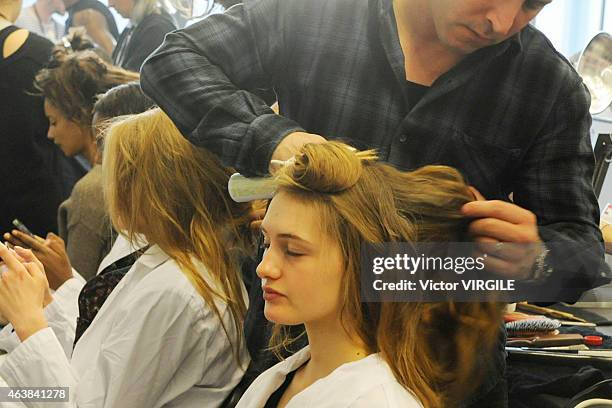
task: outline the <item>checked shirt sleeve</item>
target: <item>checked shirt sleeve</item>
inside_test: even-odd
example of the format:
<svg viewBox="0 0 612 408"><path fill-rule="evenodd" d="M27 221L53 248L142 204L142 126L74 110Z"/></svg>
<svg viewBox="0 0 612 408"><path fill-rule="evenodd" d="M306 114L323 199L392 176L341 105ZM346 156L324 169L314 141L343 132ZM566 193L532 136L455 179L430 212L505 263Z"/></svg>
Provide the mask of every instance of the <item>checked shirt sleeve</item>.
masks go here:
<svg viewBox="0 0 612 408"><path fill-rule="evenodd" d="M274 114L262 97L262 92L275 86L273 79L278 73L279 62L283 60L289 15L288 9L298 3L298 0L254 0L231 8L223 14L212 15L187 28L168 34L163 44L145 63L141 72L141 82L143 89L172 119L179 129L192 143L210 150L221 158L224 165L234 167L248 175L261 175L266 173L271 156L278 143L289 133L304 130L292 120Z"/></svg>
<svg viewBox="0 0 612 408"><path fill-rule="evenodd" d="M599 284L606 275L603 259L603 241L599 227L599 207L591 183L594 167L594 159L589 132L591 121L589 112L590 98L583 83L579 80L567 86L558 98L538 141L532 145L525 158L523 168L515 186L514 200L517 204L532 211L537 215L540 235L549 250L546 260L547 273L541 288L558 301L576 301L582 292Z"/></svg>

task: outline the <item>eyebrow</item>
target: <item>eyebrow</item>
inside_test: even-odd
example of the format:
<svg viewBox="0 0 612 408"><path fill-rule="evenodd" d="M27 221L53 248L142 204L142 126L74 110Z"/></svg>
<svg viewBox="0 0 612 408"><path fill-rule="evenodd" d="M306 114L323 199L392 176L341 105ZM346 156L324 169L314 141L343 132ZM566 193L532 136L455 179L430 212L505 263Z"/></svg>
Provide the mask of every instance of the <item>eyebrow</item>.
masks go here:
<svg viewBox="0 0 612 408"><path fill-rule="evenodd" d="M312 245L312 243L305 239L301 237L294 234L286 233L282 233L277 235L278 238L285 239L294 239L300 241L309 245ZM267 232L265 228L262 224L261 229L263 233L268 234L268 230Z"/></svg>

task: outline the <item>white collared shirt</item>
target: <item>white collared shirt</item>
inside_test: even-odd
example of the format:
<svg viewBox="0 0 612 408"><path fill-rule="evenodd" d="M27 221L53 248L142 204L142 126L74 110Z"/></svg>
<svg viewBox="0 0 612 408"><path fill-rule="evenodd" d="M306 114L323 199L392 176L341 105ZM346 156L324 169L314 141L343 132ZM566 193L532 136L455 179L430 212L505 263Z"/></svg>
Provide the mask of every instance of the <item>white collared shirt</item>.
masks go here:
<svg viewBox="0 0 612 408"><path fill-rule="evenodd" d="M318 380L308 387L294 396L285 407L288 408L423 408L416 397L397 382L388 364L377 354L372 354L365 358L354 362L343 364L326 377ZM264 372L254 381L241 398L236 408L263 408L269 398L283 383L289 373L298 369L310 359L309 345L293 355Z"/></svg>
<svg viewBox="0 0 612 408"><path fill-rule="evenodd" d="M53 300L44 310L45 316L49 326L54 332L69 359L72 354L72 350L75 337L77 318L79 314L78 303L78 296L87 281L73 268L73 277L65 282L53 294ZM136 243L132 243L122 235L118 235L111 249L98 268L98 274L111 264L134 252L147 246L145 239L138 234L135 238ZM7 324L0 332L0 349L10 353L19 345L20 341L11 324Z"/></svg>
<svg viewBox="0 0 612 408"><path fill-rule="evenodd" d="M219 405L241 379L243 372L238 366L218 318L206 304L177 264L157 246L152 246L142 255L112 292L74 349L71 360L67 359L64 349L51 327L32 335L11 352L0 369L0 375L11 387L70 387L70 403L53 405L65 407L127 407L131 408L182 407L214 407ZM237 337L230 314L224 303L216 302L233 341ZM243 340L240 357L244 368L248 363L248 354ZM200 264L199 270L203 277L212 284L204 266ZM48 402L37 403L31 402L26 406L45 408Z"/></svg>

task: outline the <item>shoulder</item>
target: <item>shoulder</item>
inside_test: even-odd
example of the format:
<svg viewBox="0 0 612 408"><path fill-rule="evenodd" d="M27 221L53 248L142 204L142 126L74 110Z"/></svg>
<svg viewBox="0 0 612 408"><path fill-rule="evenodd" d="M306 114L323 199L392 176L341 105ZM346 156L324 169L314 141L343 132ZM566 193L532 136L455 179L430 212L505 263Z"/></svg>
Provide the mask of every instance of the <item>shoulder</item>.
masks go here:
<svg viewBox="0 0 612 408"><path fill-rule="evenodd" d="M71 219L78 215L83 216L83 220L87 223L100 219L106 215L106 209L104 203L103 183L101 167L97 165L75 184L70 196L61 206L65 211L78 214L70 214Z"/></svg>
<svg viewBox="0 0 612 408"><path fill-rule="evenodd" d="M176 26L171 16L165 14L153 13L144 17L140 24L143 29L156 29L156 31L170 32L176 29Z"/></svg>
<svg viewBox="0 0 612 408"><path fill-rule="evenodd" d="M90 196L103 197L103 188L102 169L100 165L95 165L91 170L76 183L70 196Z"/></svg>
<svg viewBox="0 0 612 408"><path fill-rule="evenodd" d="M527 74L532 76L531 81L546 81L550 86L557 87L561 90L576 86L582 84L582 80L570 62L558 51L544 34L530 24L519 33L523 51L519 54L522 67Z"/></svg>
<svg viewBox="0 0 612 408"><path fill-rule="evenodd" d="M279 18L294 20L296 18L303 22L308 20L310 25L332 24L338 21L354 20L356 16L363 16L368 14L369 8L369 0L311 0L307 1L299 0L258 0L243 3L244 10L254 18L261 17L265 19L271 15L275 15ZM241 12L241 6L229 8L226 13L232 14Z"/></svg>
<svg viewBox="0 0 612 408"><path fill-rule="evenodd" d="M102 23L106 24L106 17L104 13L100 8L84 8L75 12L73 19L74 25L83 25L83 26L94 23Z"/></svg>
<svg viewBox="0 0 612 408"><path fill-rule="evenodd" d="M397 382L388 364L376 353L361 360L343 365L337 369L323 381L313 384L312 389L313 394L319 399L321 404L325 404L325 401L334 401L334 406L356 408L362 408L374 406L382 408L422 408L415 396Z"/></svg>
<svg viewBox="0 0 612 408"><path fill-rule="evenodd" d="M24 48L23 55L34 61L42 68L42 66L46 65L50 57L53 46L52 42L46 38L39 35L33 32L29 32L22 46Z"/></svg>
<svg viewBox="0 0 612 408"><path fill-rule="evenodd" d="M180 265L160 248L154 245L141 256L130 270L126 276L130 276L130 281L134 282L134 286L130 295L130 304L144 303L149 305L163 303L170 304L174 307L189 310L200 318L205 318L213 313L211 308L204 300L189 277L190 272ZM196 271L209 285L215 287L206 266L194 260ZM221 312L225 309L225 303L217 302L215 304Z"/></svg>

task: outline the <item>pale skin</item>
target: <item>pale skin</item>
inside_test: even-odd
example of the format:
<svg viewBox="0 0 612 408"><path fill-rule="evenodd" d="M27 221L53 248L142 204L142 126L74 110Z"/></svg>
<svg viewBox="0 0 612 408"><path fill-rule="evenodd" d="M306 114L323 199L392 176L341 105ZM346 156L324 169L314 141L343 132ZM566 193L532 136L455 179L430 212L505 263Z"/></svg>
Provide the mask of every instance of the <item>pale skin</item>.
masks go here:
<svg viewBox="0 0 612 408"><path fill-rule="evenodd" d="M34 334L48 326L43 310L46 305L52 300L43 266L30 251L17 247L12 251L0 242L0 257L9 269L0 276L0 312L13 326L17 335L22 342Z"/></svg>
<svg viewBox="0 0 612 408"><path fill-rule="evenodd" d="M340 247L321 231L316 210L284 193L279 193L272 200L262 225L266 249L263 259L257 269L257 274L262 280L265 303L264 312L267 319L274 322L287 325L304 324L308 337L311 354L311 359L297 371L290 385L282 397L278 406L283 407L297 394L319 379L326 377L341 365L364 358L369 354L361 341L342 327L340 320L340 307L341 279L343 274ZM272 291L278 294L270 297ZM311 302L316 297L317 303Z"/></svg>
<svg viewBox="0 0 612 408"><path fill-rule="evenodd" d="M394 0L393 4L400 42L404 55L411 57L405 59L406 80L428 86L472 52L505 40L523 29L551 0ZM531 243L535 245L514 247L506 244L487 260L487 269L507 278L528 279L533 275L534 264L543 247L537 224L537 218L533 212L512 203L487 199L478 193L477 200L467 204L461 209L464 216L476 219L470 224L469 231L474 241L481 243ZM324 136L300 132L288 134L280 143L272 155L272 160L286 160L295 155L304 144L325 142Z"/></svg>
<svg viewBox="0 0 612 408"><path fill-rule="evenodd" d="M3 237L8 243L15 247L21 247L30 249L43 266L51 289L57 290L64 282L73 277L72 268L66 250L64 241L58 236L53 233L48 233L46 239L38 236L32 237L18 230L12 230L11 233L5 233Z"/></svg>

